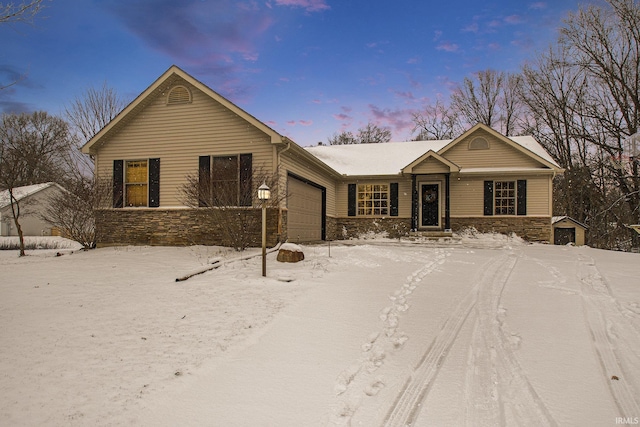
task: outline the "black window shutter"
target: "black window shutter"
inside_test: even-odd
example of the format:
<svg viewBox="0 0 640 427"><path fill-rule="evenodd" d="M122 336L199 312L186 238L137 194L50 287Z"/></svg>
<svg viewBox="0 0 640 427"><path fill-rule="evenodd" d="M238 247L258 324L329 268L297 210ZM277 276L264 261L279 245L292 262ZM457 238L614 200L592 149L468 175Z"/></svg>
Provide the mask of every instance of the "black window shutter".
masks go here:
<svg viewBox="0 0 640 427"><path fill-rule="evenodd" d="M356 188L357 190L356 184L348 184L348 216L356 216Z"/></svg>
<svg viewBox="0 0 640 427"><path fill-rule="evenodd" d="M154 159L149 159L149 207L159 207L160 203L160 161L159 157Z"/></svg>
<svg viewBox="0 0 640 427"><path fill-rule="evenodd" d="M124 164L123 160L113 160L113 208L123 208L124 179Z"/></svg>
<svg viewBox="0 0 640 427"><path fill-rule="evenodd" d="M493 215L494 185L493 181L484 181L484 215L489 216Z"/></svg>
<svg viewBox="0 0 640 427"><path fill-rule="evenodd" d="M210 200L211 182L211 156L199 156L199 196L198 205L201 207L207 207Z"/></svg>
<svg viewBox="0 0 640 427"><path fill-rule="evenodd" d="M398 216L398 183L391 183L390 186L390 216Z"/></svg>
<svg viewBox="0 0 640 427"><path fill-rule="evenodd" d="M521 215L523 216L527 214L527 180L517 180L517 215Z"/></svg>
<svg viewBox="0 0 640 427"><path fill-rule="evenodd" d="M252 206L253 198L252 173L252 154L240 154L240 197L239 206Z"/></svg>

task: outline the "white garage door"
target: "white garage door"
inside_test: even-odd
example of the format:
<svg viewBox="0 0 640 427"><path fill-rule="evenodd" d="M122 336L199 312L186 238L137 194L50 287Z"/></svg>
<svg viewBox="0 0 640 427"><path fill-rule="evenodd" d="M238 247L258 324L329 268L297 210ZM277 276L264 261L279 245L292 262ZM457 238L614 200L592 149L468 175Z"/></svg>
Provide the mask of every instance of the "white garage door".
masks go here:
<svg viewBox="0 0 640 427"><path fill-rule="evenodd" d="M290 176L288 179L288 193L287 206L288 210L287 219L287 233L289 242L305 242L322 240L322 190Z"/></svg>

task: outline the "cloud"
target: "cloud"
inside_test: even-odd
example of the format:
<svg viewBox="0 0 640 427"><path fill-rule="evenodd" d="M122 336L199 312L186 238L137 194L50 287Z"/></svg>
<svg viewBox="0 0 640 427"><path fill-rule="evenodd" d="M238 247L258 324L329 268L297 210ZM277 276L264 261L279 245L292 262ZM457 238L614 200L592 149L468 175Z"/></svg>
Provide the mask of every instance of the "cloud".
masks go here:
<svg viewBox="0 0 640 427"><path fill-rule="evenodd" d="M547 6L548 5L544 2L536 2L529 5L529 9L538 10L545 9Z"/></svg>
<svg viewBox="0 0 640 427"><path fill-rule="evenodd" d="M448 42L443 42L436 46L436 50L440 50L448 52L457 52L459 49L459 45L454 43Z"/></svg>
<svg viewBox="0 0 640 427"><path fill-rule="evenodd" d="M309 12L316 12L330 9L330 6L327 5L325 0L275 0L275 4L279 6L289 6L293 7L302 8Z"/></svg>
<svg viewBox="0 0 640 427"><path fill-rule="evenodd" d="M463 32L467 32L478 33L479 29L479 25L477 22L473 22L462 29Z"/></svg>
<svg viewBox="0 0 640 427"><path fill-rule="evenodd" d="M416 99L413 93L409 91L393 91L393 92L397 97L402 99L406 101L415 101Z"/></svg>
<svg viewBox="0 0 640 427"><path fill-rule="evenodd" d="M370 103L368 106L372 115L375 119L375 124L377 125L388 126L397 132L403 132L410 131L413 127L413 122L411 119L413 110L407 109L397 109L381 108Z"/></svg>
<svg viewBox="0 0 640 427"><path fill-rule="evenodd" d="M522 17L518 15L511 15L504 18L504 22L514 25L517 24L522 23L523 21Z"/></svg>
<svg viewBox="0 0 640 427"><path fill-rule="evenodd" d="M171 57L175 62L211 70L223 79L228 75L244 70L245 63L251 63L258 60L258 44L262 36L273 24L272 13L254 1L236 2L232 0L211 0L206 2L195 0L177 2L173 0L135 0L127 2L109 0L104 2L104 8L118 18L128 30L150 47Z"/></svg>
<svg viewBox="0 0 640 427"><path fill-rule="evenodd" d="M352 117L344 113L339 113L337 114L333 114L332 117L337 120L340 121L348 121L352 120Z"/></svg>
<svg viewBox="0 0 640 427"><path fill-rule="evenodd" d="M299 120L298 123L303 126L310 126L314 124L313 120Z"/></svg>

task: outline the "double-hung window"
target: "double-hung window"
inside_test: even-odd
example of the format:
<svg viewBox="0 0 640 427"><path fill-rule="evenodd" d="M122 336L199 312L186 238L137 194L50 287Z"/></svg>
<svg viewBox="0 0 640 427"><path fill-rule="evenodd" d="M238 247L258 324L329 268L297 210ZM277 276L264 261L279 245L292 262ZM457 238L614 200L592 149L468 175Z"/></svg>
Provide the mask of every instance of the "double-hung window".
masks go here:
<svg viewBox="0 0 640 427"><path fill-rule="evenodd" d="M113 208L134 207L160 207L160 158L150 158L148 159L122 160L113 160Z"/></svg>
<svg viewBox="0 0 640 427"><path fill-rule="evenodd" d="M358 184L357 203L357 216L382 216L389 215L389 184Z"/></svg>
<svg viewBox="0 0 640 427"><path fill-rule="evenodd" d="M497 215L527 215L527 180L507 181L484 181L484 216Z"/></svg>
<svg viewBox="0 0 640 427"><path fill-rule="evenodd" d="M200 197L199 206L251 206L253 201L252 180L252 154L240 154L239 155L217 156L200 156L199 163Z"/></svg>
<svg viewBox="0 0 640 427"><path fill-rule="evenodd" d="M494 206L494 215L516 215L516 181L495 181Z"/></svg>
<svg viewBox="0 0 640 427"><path fill-rule="evenodd" d="M125 161L125 199L124 204L128 207L140 207L147 206L148 186L148 165L147 160L138 160L134 161Z"/></svg>

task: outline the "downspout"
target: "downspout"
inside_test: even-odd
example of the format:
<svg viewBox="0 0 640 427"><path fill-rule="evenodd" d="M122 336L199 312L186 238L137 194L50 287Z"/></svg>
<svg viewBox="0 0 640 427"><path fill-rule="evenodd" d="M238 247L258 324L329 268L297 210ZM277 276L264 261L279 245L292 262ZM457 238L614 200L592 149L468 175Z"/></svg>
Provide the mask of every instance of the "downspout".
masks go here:
<svg viewBox="0 0 640 427"><path fill-rule="evenodd" d="M277 161L276 170L278 174L278 187L280 187L280 181L281 155L290 149L291 145L291 141L287 141L287 146L283 149L277 152ZM281 238L277 240L281 240L283 232L283 210L282 205L283 204L279 203L278 210L278 234ZM286 192L286 187L285 190Z"/></svg>
<svg viewBox="0 0 640 427"><path fill-rule="evenodd" d="M450 172L445 174L445 230L451 230L450 213Z"/></svg>

